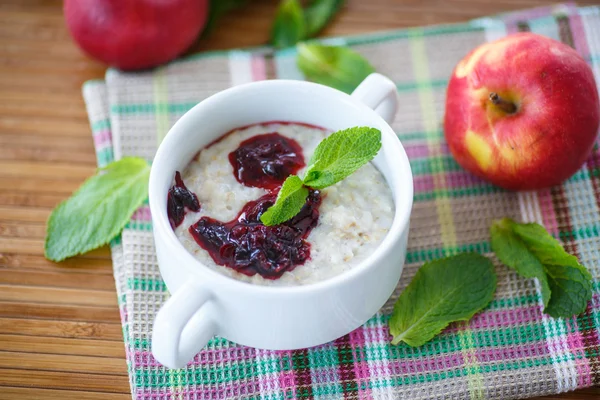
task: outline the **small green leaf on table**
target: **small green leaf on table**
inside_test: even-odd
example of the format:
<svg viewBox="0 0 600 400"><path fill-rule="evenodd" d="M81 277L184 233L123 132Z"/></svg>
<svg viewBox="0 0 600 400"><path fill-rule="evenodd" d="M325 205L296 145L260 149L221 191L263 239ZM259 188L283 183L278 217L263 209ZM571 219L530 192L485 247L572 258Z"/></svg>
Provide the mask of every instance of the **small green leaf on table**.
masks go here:
<svg viewBox="0 0 600 400"><path fill-rule="evenodd" d="M459 321L466 321L489 304L493 297L496 288L497 280L493 265L489 259L476 253L464 253L429 262L422 266L395 303L393 311L389 324L390 332L393 336L392 344L403 342L414 347L421 346L433 338L452 322Z"/></svg>
<svg viewBox="0 0 600 400"><path fill-rule="evenodd" d="M106 244L120 233L135 211L148 196L148 184L150 167L144 159L133 157L127 157L110 164L106 167L98 171L96 175L86 180L80 188L68 199L60 203L52 212L47 223L47 231L45 245L45 257L54 261L61 261L69 257L84 253Z"/></svg>
<svg viewBox="0 0 600 400"><path fill-rule="evenodd" d="M297 45L298 54L297 60L298 67L309 81L318 83L332 87L347 93L351 93L369 74L375 72L375 68L361 55L346 47L334 46L329 46L314 44L301 43Z"/></svg>
<svg viewBox="0 0 600 400"><path fill-rule="evenodd" d="M268 226L280 224L292 218L300 212L306 201L308 194L308 189L303 184L302 180L297 175L290 175L284 182L277 196L275 203L266 211L260 217L262 223Z"/></svg>
<svg viewBox="0 0 600 400"><path fill-rule="evenodd" d="M492 249L500 261L512 268L520 275L526 278L538 278L541 288L542 301L545 307L544 312L555 318L567 318L584 312L592 295L592 277L588 270L580 264L576 257L567 253L559 242L550 235L541 225L534 223L519 224L509 218L505 218L500 220L494 221L490 229Z"/></svg>
<svg viewBox="0 0 600 400"><path fill-rule="evenodd" d="M304 10L306 25L306 37L312 37L319 33L331 19L341 8L344 4L344 0L313 0Z"/></svg>
<svg viewBox="0 0 600 400"><path fill-rule="evenodd" d="M274 46L278 48L283 48L293 46L297 43L305 38L306 32L305 18L303 10L298 0L283 0L280 4L272 27L271 36L271 41Z"/></svg>
<svg viewBox="0 0 600 400"><path fill-rule="evenodd" d="M322 189L332 185L342 180L373 159L381 147L381 132L375 128L363 127L354 127L333 133L319 143L311 158L303 180L305 185L315 189Z"/></svg>

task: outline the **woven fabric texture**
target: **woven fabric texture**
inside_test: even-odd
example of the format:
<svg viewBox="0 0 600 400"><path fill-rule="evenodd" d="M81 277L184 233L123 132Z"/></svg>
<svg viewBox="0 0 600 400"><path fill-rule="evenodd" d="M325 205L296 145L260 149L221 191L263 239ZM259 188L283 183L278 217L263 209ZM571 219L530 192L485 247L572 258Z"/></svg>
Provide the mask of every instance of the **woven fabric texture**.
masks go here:
<svg viewBox="0 0 600 400"><path fill-rule="evenodd" d="M449 153L442 132L445 89L454 65L475 46L516 31L528 30L558 39L576 48L591 65L600 83L600 7L579 9L569 4L474 20L465 24L410 29L371 35L331 39L326 42L350 46L367 57L378 70L396 82L401 104L393 126L409 155L414 176L415 192L408 251L404 273L395 293L383 309L360 328L336 341L313 348L294 351L265 351L240 346L217 337L184 369L168 370L155 361L150 352L150 340L154 316L169 295L157 267L148 205L139 208L121 235L111 245L133 399L335 399L339 398L384 399L511 399L562 392L600 384L600 153L597 145L588 163L563 185L537 192L519 193L506 192L470 175L459 167ZM147 73L129 74L109 69L104 81L88 81L83 88L100 166L123 156L140 156L151 160L159 143L173 123L195 104L212 94L236 84L271 78L304 79L295 66L295 50L252 49L199 54ZM495 300L468 323L453 324L431 342L419 348L391 345L387 324L393 303L423 262L463 251L474 251L493 257L499 280ZM595 280L593 298L586 312L567 321L544 316L537 281L520 278L491 255L488 229L492 219L506 216L523 221L536 221L541 223L589 268Z"/></svg>

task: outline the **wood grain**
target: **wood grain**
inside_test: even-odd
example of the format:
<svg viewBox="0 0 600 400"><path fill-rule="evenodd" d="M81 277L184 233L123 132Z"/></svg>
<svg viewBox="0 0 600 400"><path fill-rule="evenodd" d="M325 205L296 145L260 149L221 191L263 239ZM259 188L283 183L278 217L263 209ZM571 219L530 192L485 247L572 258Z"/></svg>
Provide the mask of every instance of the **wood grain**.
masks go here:
<svg viewBox="0 0 600 400"><path fill-rule="evenodd" d="M69 372L47 371L36 370L27 372L28 380L23 381L23 370L19 369L4 369L0 375L0 386L26 387L30 386L28 381L33 381L47 388L54 389L85 390L115 393L129 393L128 376L112 376L108 379L99 380L96 374L77 372Z"/></svg>
<svg viewBox="0 0 600 400"><path fill-rule="evenodd" d="M27 387L12 387L0 387L0 400L30 399L35 400L43 399L46 400L130 400L132 396L128 393L115 394L117 393L108 393L105 391L85 391L82 387L75 390L65 390L41 389L37 386ZM124 388L126 386L122 384Z"/></svg>
<svg viewBox="0 0 600 400"><path fill-rule="evenodd" d="M60 0L0 0L0 399L125 400L131 398L109 252L106 247L56 265L43 257L44 226L52 208L78 187L95 170L95 157L84 104L81 95L81 85L85 80L103 77L106 67L82 54L72 42L64 26ZM351 34L421 25L456 22L500 12L550 4L550 0L368 0L348 0L344 9L321 35L326 36ZM227 15L207 39L199 40L189 52L259 45L266 43L277 0L250 0L249 5ZM593 388L544 399L579 400L600 398L600 389ZM600 0L584 0L578 4L598 4Z"/></svg>
<svg viewBox="0 0 600 400"><path fill-rule="evenodd" d="M120 323L119 315L114 313L114 307L110 306L85 306L69 304L64 305L56 304L46 304L34 303L29 300L18 302L0 301L0 317L14 318L25 317L28 319L53 319L59 321Z"/></svg>
<svg viewBox="0 0 600 400"><path fill-rule="evenodd" d="M67 321L55 319L32 319L24 315L20 318L10 318L0 317L0 334L17 334L30 336L30 340L45 340L44 337L85 338L111 340L122 342L122 334L121 325L117 323L103 323L79 321Z"/></svg>
<svg viewBox="0 0 600 400"><path fill-rule="evenodd" d="M125 357L125 351L123 346L118 346L119 340L115 341L95 339L52 337L46 336L41 340L33 340L31 336L23 335L0 334L0 351L9 351L23 353L71 355L120 358Z"/></svg>

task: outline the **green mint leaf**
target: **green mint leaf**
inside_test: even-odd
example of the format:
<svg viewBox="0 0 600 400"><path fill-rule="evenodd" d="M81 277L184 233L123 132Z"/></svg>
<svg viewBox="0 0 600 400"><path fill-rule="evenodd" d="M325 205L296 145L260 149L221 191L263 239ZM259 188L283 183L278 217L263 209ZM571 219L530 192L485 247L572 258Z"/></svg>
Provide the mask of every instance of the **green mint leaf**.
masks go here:
<svg viewBox="0 0 600 400"><path fill-rule="evenodd" d="M555 318L567 318L584 312L588 302L592 296L592 277L588 270L578 262L576 257L567 253L559 242L550 235L541 225L534 223L520 224L508 218L493 222L491 229L492 243L492 249L503 263L514 269L521 275L528 278L537 277L542 287L542 299L545 306L544 312ZM510 239L512 247L508 248L505 244ZM539 265L543 267L543 273L539 272Z"/></svg>
<svg viewBox="0 0 600 400"><path fill-rule="evenodd" d="M469 320L472 316L489 304L493 297L496 288L497 280L493 265L489 259L476 253L464 253L426 263L419 269L414 277L395 303L393 311L389 324L390 332L393 336L392 344L403 342L414 347L421 346L438 334L452 322Z"/></svg>
<svg viewBox="0 0 600 400"><path fill-rule="evenodd" d="M547 274L551 292L550 300L544 312L555 318L566 318L580 314L585 311L588 303L592 296L592 283L589 272L582 265L555 265L549 264L544 266Z"/></svg>
<svg viewBox="0 0 600 400"><path fill-rule="evenodd" d="M543 304L546 308L550 299L550 288L543 265L533 254L529 252L525 244L513 231L513 222L507 219L501 219L493 222L490 229L491 237L491 245L493 250L501 262L515 270L520 275L526 278L537 278L541 286Z"/></svg>
<svg viewBox="0 0 600 400"><path fill-rule="evenodd" d="M332 185L342 180L373 159L381 147L381 132L375 128L363 127L355 127L335 132L320 142L312 156L303 181L306 186L317 189L322 189Z"/></svg>
<svg viewBox="0 0 600 400"><path fill-rule="evenodd" d="M551 293L550 300L544 312L555 318L567 318L582 313L586 308L588 302L592 296L592 277L588 270L580 263L576 257L566 252L560 243L554 238L540 225L535 223L519 224L512 221L513 230L525 244L529 251L533 254L543 263L550 287Z"/></svg>
<svg viewBox="0 0 600 400"><path fill-rule="evenodd" d="M306 37L312 37L319 33L331 19L341 8L344 4L344 0L313 0L304 10L306 25Z"/></svg>
<svg viewBox="0 0 600 400"><path fill-rule="evenodd" d="M530 250L543 264L579 264L576 257L566 252L560 243L546 231L544 227L536 223L531 223L519 224L510 220L514 232L520 237Z"/></svg>
<svg viewBox="0 0 600 400"><path fill-rule="evenodd" d="M284 182L278 194L275 202L267 211L262 214L260 218L264 225L269 226L280 224L290 219L299 213L306 201L309 191L303 184L301 179L295 175L290 175Z"/></svg>
<svg viewBox="0 0 600 400"><path fill-rule="evenodd" d="M351 93L367 76L375 71L374 67L363 57L359 54L345 47L333 46L327 46L315 44L298 43L297 48L298 52L297 61L298 68L302 71L306 78L310 81L329 86L347 93Z"/></svg>
<svg viewBox="0 0 600 400"><path fill-rule="evenodd" d="M322 189L338 182L350 175L373 158L381 147L381 132L375 128L363 127L355 127L335 132L320 142L314 152L303 180L294 175L289 176L283 184L278 194L276 201L266 212L261 215L261 221L267 226L280 224L290 219L300 212L308 195L308 190L305 186L317 189Z"/></svg>
<svg viewBox="0 0 600 400"><path fill-rule="evenodd" d="M274 46L278 48L290 47L294 45L305 38L306 32L305 19L303 10L298 0L283 0L280 4L271 31L271 41Z"/></svg>
<svg viewBox="0 0 600 400"><path fill-rule="evenodd" d="M112 163L101 170L94 176L86 180L78 190L68 199L60 203L52 212L47 223L47 232L45 244L45 257L51 260L59 261L97 248L107 243L119 234L129 220L136 209L141 205L148 194L148 184L150 167L144 159L133 157L128 157Z"/></svg>

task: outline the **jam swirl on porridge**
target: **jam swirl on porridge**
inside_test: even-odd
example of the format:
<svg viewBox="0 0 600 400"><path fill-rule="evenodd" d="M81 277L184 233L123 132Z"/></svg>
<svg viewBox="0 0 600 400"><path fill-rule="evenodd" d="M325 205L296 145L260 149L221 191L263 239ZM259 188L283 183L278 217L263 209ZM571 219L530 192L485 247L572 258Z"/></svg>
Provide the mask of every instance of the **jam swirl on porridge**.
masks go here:
<svg viewBox="0 0 600 400"><path fill-rule="evenodd" d="M252 276L257 273L267 279L277 279L284 273L307 261L310 256L310 245L305 239L318 222L321 194L316 190L311 190L306 203L298 215L282 224L275 226L266 226L260 221L260 217L275 201L278 192L285 179L305 166L302 148L296 141L274 132L255 136L243 141L237 149L230 153L228 157L233 169L233 173L238 182L246 186L263 188L269 190L267 194L254 201L248 202L237 217L231 221L225 222L204 216L189 228L189 232L200 247L207 251L215 263L231 268L245 275ZM174 185L169 192L168 213L172 226L178 226L184 219L184 205L196 212L199 208L196 195L188 191L177 170Z"/></svg>
<svg viewBox="0 0 600 400"><path fill-rule="evenodd" d="M269 189L279 188L287 177L298 172L305 164L301 146L294 140L274 132L255 136L243 141L237 149L229 154L228 158L233 168L234 177L242 184L248 186Z"/></svg>
<svg viewBox="0 0 600 400"><path fill-rule="evenodd" d="M246 275L251 276L257 273L267 279L278 279L284 272L293 270L297 266L304 263L310 258L310 245L305 239L313 228L317 225L319 214L318 208L321 203L321 197L319 191L311 191L306 203L299 214L282 224L273 226L266 226L260 222L260 216L275 202L276 194L270 193L255 201L247 203L238 217L230 222L224 223L208 217L203 217L195 224L190 227L190 232L198 244L209 253L215 262L220 265L224 265Z"/></svg>
<svg viewBox="0 0 600 400"><path fill-rule="evenodd" d="M167 209L169 221L173 230L183 222L185 215L185 209L196 212L200 210L200 205L197 196L186 187L182 179L179 171L177 171L175 175L175 183L169 190L167 200Z"/></svg>

